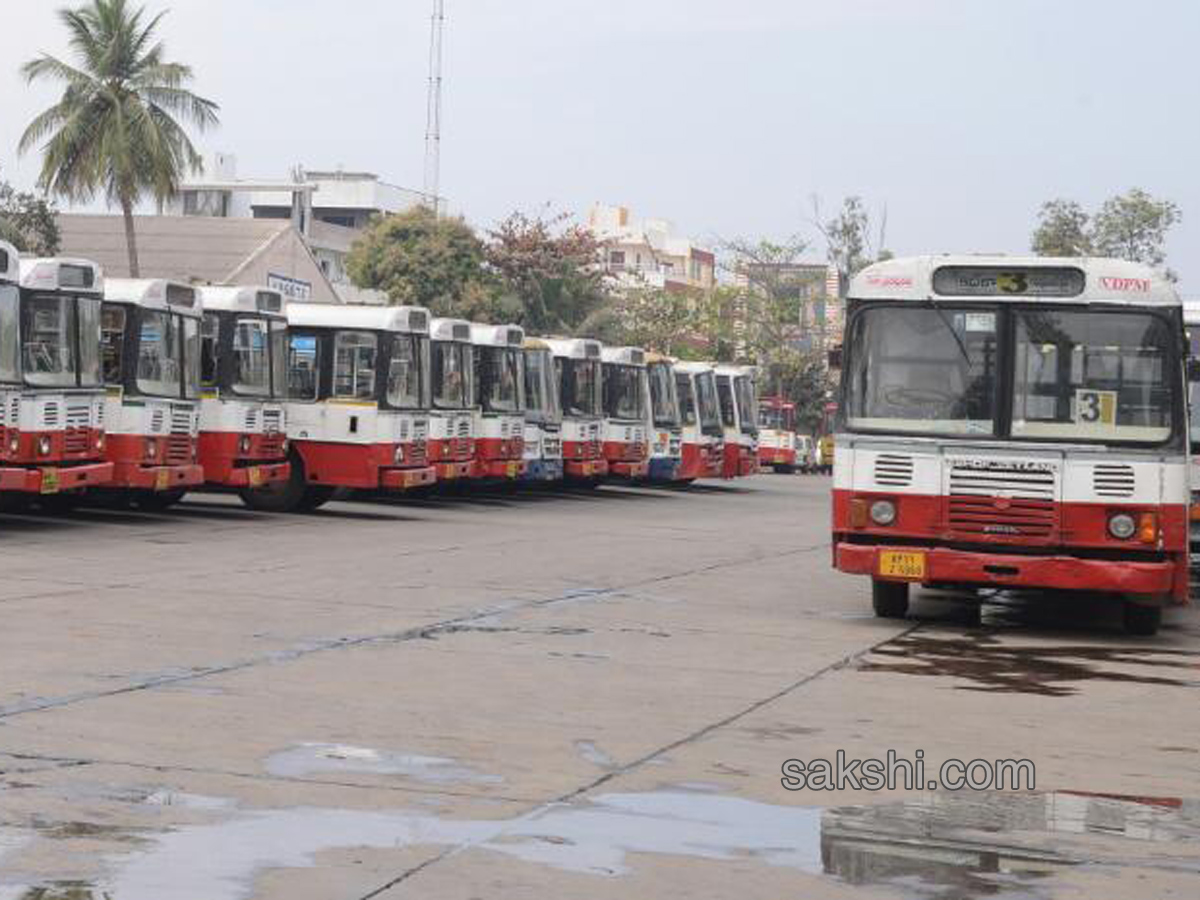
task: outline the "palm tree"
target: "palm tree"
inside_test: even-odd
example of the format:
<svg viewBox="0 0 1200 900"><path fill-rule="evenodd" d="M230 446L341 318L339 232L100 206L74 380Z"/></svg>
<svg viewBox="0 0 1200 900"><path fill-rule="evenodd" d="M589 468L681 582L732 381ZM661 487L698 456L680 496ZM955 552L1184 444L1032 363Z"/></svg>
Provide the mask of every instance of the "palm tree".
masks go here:
<svg viewBox="0 0 1200 900"><path fill-rule="evenodd" d="M45 139L39 187L73 202L89 202L102 188L110 205L120 205L123 212L131 277L140 276L132 210L146 192L161 202L174 194L185 170L198 171L202 161L177 118L191 121L200 131L217 123L217 104L192 93L183 86L192 79L192 70L185 65L163 61L164 48L154 37L163 12L143 24L144 8L131 9L125 0L94 0L79 9L62 9L57 13L70 34L70 44L80 63L75 67L46 53L22 66L22 72L29 83L45 78L66 84L60 101L34 118L20 139L19 152L23 153Z"/></svg>

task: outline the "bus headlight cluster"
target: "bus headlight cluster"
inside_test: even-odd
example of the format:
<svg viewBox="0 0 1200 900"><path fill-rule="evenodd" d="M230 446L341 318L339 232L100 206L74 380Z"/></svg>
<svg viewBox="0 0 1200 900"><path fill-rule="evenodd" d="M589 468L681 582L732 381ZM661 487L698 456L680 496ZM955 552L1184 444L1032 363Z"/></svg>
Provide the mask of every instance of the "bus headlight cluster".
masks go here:
<svg viewBox="0 0 1200 900"><path fill-rule="evenodd" d="M51 438L47 435L42 435L37 442L37 451L39 455L48 455L51 451Z"/></svg>
<svg viewBox="0 0 1200 900"><path fill-rule="evenodd" d="M872 521L877 525L886 526L891 524L895 521L896 515L896 506L891 500L876 500L871 505L869 509L869 514Z"/></svg>
<svg viewBox="0 0 1200 900"><path fill-rule="evenodd" d="M20 446L19 436L15 434L10 437L8 446L9 452L13 454L17 454Z"/></svg>
<svg viewBox="0 0 1200 900"><path fill-rule="evenodd" d="M156 457L158 448L156 438L147 438L145 444L145 454L148 459L153 459Z"/></svg>
<svg viewBox="0 0 1200 900"><path fill-rule="evenodd" d="M395 464L402 464L405 460L404 446L398 443L395 447L393 456Z"/></svg>
<svg viewBox="0 0 1200 900"><path fill-rule="evenodd" d="M95 447L98 452L102 452L104 450L104 446L105 442L103 434L96 436Z"/></svg>
<svg viewBox="0 0 1200 900"><path fill-rule="evenodd" d="M251 439L249 435L242 435L239 441L239 453L244 455L249 453L251 448Z"/></svg>
<svg viewBox="0 0 1200 900"><path fill-rule="evenodd" d="M1115 538L1121 540L1127 540L1133 536L1137 528L1137 523L1132 515L1125 513L1118 513L1110 516L1108 522L1108 529L1110 534Z"/></svg>

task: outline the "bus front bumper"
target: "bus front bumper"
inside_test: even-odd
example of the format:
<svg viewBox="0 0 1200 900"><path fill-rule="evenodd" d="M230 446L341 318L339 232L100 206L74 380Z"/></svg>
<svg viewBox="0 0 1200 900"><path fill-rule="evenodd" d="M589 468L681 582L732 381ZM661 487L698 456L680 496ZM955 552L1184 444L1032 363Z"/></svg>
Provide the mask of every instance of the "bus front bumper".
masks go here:
<svg viewBox="0 0 1200 900"><path fill-rule="evenodd" d="M432 485L438 480L438 467L430 465L423 467L404 469L389 468L380 470L379 481L379 488L387 490L405 490Z"/></svg>
<svg viewBox="0 0 1200 900"><path fill-rule="evenodd" d="M113 479L114 464L110 462L96 462L81 465L69 466L48 466L37 468L7 467L0 469L0 490L32 493L49 494L109 485Z"/></svg>
<svg viewBox="0 0 1200 900"><path fill-rule="evenodd" d="M608 474L609 470L608 461L601 459L591 460L568 460L564 462L564 469L567 476L577 478L596 478Z"/></svg>
<svg viewBox="0 0 1200 900"><path fill-rule="evenodd" d="M290 474L290 463L285 462L264 463L233 467L227 470L223 477L212 478L206 476L207 483L237 488L256 488L289 480Z"/></svg>
<svg viewBox="0 0 1200 900"><path fill-rule="evenodd" d="M650 459L647 478L652 481L671 482L677 479L681 463L679 459L663 458Z"/></svg>
<svg viewBox="0 0 1200 900"><path fill-rule="evenodd" d="M1142 561L1085 559L1066 555L1046 556L1031 556L960 550L942 547L919 547L834 543L835 568L845 573L871 576L882 580L936 583L971 584L990 587L1020 587L1159 595L1175 593L1177 567L1174 561ZM924 574L908 578L881 575L881 556L885 553L919 554L923 559Z"/></svg>
<svg viewBox="0 0 1200 900"><path fill-rule="evenodd" d="M520 480L524 482L548 482L561 480L563 476L563 464L561 460L528 460L526 464L526 469Z"/></svg>
<svg viewBox="0 0 1200 900"><path fill-rule="evenodd" d="M644 460L640 461L614 461L609 463L609 474L614 477L633 479L645 478L649 470L649 463Z"/></svg>
<svg viewBox="0 0 1200 900"><path fill-rule="evenodd" d="M472 461L463 461L459 462L442 462L438 463L433 467L435 471L435 476L437 481L449 481L466 478L470 477L473 465Z"/></svg>
<svg viewBox="0 0 1200 900"><path fill-rule="evenodd" d="M490 479L513 480L519 478L525 470L525 464L522 460L486 459L476 459L471 477L478 479Z"/></svg>
<svg viewBox="0 0 1200 900"><path fill-rule="evenodd" d="M146 466L135 463L116 463L114 469L110 486L116 488L158 491L162 491L199 485L204 482L204 470L202 465L193 464Z"/></svg>

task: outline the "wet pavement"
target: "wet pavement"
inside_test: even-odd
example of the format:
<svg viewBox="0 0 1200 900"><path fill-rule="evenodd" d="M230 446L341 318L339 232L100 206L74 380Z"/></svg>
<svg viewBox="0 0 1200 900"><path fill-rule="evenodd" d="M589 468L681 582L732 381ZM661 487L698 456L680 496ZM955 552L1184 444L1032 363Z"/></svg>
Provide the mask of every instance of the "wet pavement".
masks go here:
<svg viewBox="0 0 1200 900"><path fill-rule="evenodd" d="M223 498L201 498L168 515L92 510L68 517L0 515L0 614L0 900L237 900L241 898L696 897L1200 897L1200 618L1193 609L1171 612L1157 638L1123 636L1119 606L1093 598L921 593L902 623L871 617L867 584L829 570L827 478L766 476L689 492L617 489L562 495L459 497L391 504L337 503L315 516L275 517L249 513ZM1037 767L1032 791L783 789L783 761L833 759L839 749L851 758L919 755L930 773L946 760L1030 759Z"/></svg>

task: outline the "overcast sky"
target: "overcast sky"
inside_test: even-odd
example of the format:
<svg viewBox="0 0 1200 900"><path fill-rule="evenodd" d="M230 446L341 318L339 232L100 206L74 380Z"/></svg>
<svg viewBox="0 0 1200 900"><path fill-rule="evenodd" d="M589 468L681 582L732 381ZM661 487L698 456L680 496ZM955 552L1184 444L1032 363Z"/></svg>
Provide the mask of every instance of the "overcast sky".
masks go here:
<svg viewBox="0 0 1200 900"><path fill-rule="evenodd" d="M806 219L814 192L830 210L847 194L860 193L875 210L888 205L887 244L898 253L937 251L1024 251L1041 201L1061 195L1095 208L1105 197L1137 185L1180 204L1185 219L1172 236L1169 259L1189 293L1200 293L1200 265L1191 251L1200 235L1200 123L1196 100L1200 4L1192 0L1054 0L755 0L446 0L442 193L475 224L487 226L513 209L533 210L546 203L582 216L595 201L628 204L635 214L665 218L696 238L807 235L823 254ZM194 66L196 90L221 104L221 128L196 138L200 149L233 152L243 177L285 177L291 166L365 168L396 184L421 187L430 0L149 0L151 9L170 8L162 27L169 57ZM40 51L67 53L54 0L0 0L0 175L26 188L36 180L37 157L15 158L16 140L27 121L55 97L50 86L25 87L17 66Z"/></svg>

